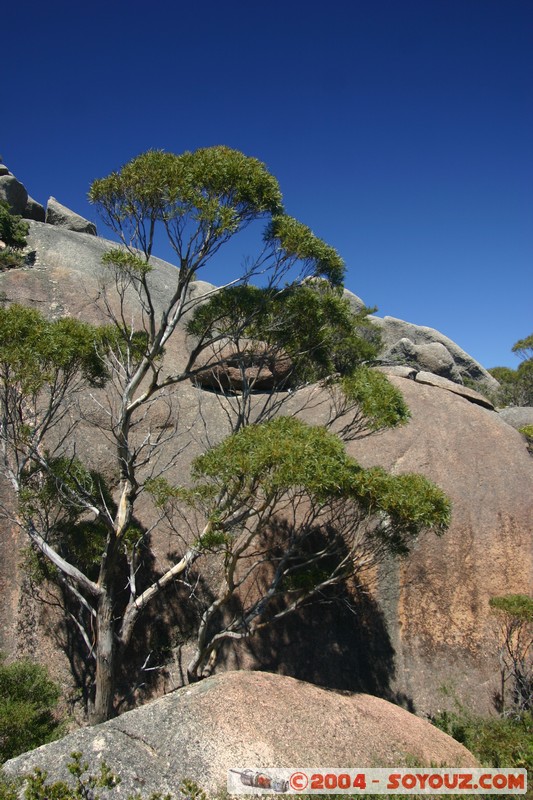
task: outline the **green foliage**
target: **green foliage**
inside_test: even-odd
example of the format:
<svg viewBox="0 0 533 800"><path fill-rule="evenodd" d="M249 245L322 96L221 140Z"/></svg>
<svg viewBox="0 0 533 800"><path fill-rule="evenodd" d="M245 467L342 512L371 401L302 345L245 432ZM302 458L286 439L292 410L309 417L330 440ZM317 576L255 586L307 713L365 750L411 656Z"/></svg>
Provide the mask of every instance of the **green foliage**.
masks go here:
<svg viewBox="0 0 533 800"><path fill-rule="evenodd" d="M145 491L151 495L154 505L158 508L163 508L172 500L177 500L192 507L200 507L204 501L209 500L213 498L216 490L212 487L197 487L189 488L178 486L173 486L163 477L149 479L145 482L144 487Z"/></svg>
<svg viewBox="0 0 533 800"><path fill-rule="evenodd" d="M506 367L494 367L488 371L500 382L501 388L498 398L499 404L504 405L529 406L533 405L533 334L516 342L511 349L523 359L516 370Z"/></svg>
<svg viewBox="0 0 533 800"><path fill-rule="evenodd" d="M99 329L73 318L63 318L52 322L47 320L36 310L15 304L0 309L0 380L16 386L23 395L37 394L46 384L57 384L58 373L69 378L79 373L92 385L102 385L107 377L106 370L97 350L106 336L106 330Z"/></svg>
<svg viewBox="0 0 533 800"><path fill-rule="evenodd" d="M184 153L175 157L170 194L170 200L175 213L187 214L194 209L199 217L206 219L222 232L236 229L241 222L265 213L273 214L279 213L282 207L282 197L277 180L267 170L263 163L225 146L215 146Z"/></svg>
<svg viewBox="0 0 533 800"><path fill-rule="evenodd" d="M195 545L198 549L205 550L215 550L222 546L228 545L228 536L223 532L215 528L204 533L197 539Z"/></svg>
<svg viewBox="0 0 533 800"><path fill-rule="evenodd" d="M516 712L533 711L533 598L520 594L514 594L491 598L489 602L490 606L500 619L502 640L500 648L500 658L502 681L501 699L503 710L505 706L505 685L508 678L512 678L512 709Z"/></svg>
<svg viewBox="0 0 533 800"><path fill-rule="evenodd" d="M134 277L141 278L152 271L152 267L146 260L135 254L123 249L115 248L105 253L102 257L102 264L112 266L118 273Z"/></svg>
<svg viewBox="0 0 533 800"><path fill-rule="evenodd" d="M6 665L0 655L0 763L57 738L63 733L63 725L54 713L60 696L60 689L49 677L45 668L28 660L17 661Z"/></svg>
<svg viewBox="0 0 533 800"><path fill-rule="evenodd" d="M314 382L334 374L349 375L362 362L376 358L380 345L379 333L371 327L366 317L371 309L366 309L355 317L347 301L339 291L332 289L326 281L313 281L290 287L277 295L270 311L270 321L276 344L282 347L293 359L300 382Z"/></svg>
<svg viewBox="0 0 533 800"><path fill-rule="evenodd" d="M533 439L533 425L526 425L518 429L521 433L529 439Z"/></svg>
<svg viewBox="0 0 533 800"><path fill-rule="evenodd" d="M493 377L502 384L515 382L517 379L517 375L516 371L509 367L493 367L488 370Z"/></svg>
<svg viewBox="0 0 533 800"><path fill-rule="evenodd" d="M496 379L500 383L501 387L497 397L497 403L502 406L506 405L525 406L533 405L533 359L529 359L522 362L516 370L506 367L496 367L488 370Z"/></svg>
<svg viewBox="0 0 533 800"><path fill-rule="evenodd" d="M192 222L204 233L208 233L209 247L196 251L196 259L202 262L216 243L227 239L248 222L265 214L279 213L282 208L281 195L277 181L260 161L224 146L216 146L176 155L159 151L149 151L133 159L119 171L94 182L90 188L89 200L97 205L106 222L123 233L128 226L133 237L145 254L150 254L153 237L153 226L159 223L165 226L173 244L180 251L179 236L175 235L185 220ZM171 228L173 224L177 225L172 236Z"/></svg>
<svg viewBox="0 0 533 800"><path fill-rule="evenodd" d="M259 330L267 332L269 313L276 291L263 289L250 285L240 285L225 289L215 294L206 302L196 307L193 317L187 322L187 333L207 339L217 335L224 335L233 340L249 336Z"/></svg>
<svg viewBox="0 0 533 800"><path fill-rule="evenodd" d="M409 473L395 476L378 467L374 467L366 470L359 469L352 490L352 496L369 513L386 515L387 524L378 527L375 533L391 551L400 555L407 555L410 543L423 529L431 529L438 535L442 535L449 525L451 516L451 504L445 493L422 475Z"/></svg>
<svg viewBox="0 0 533 800"><path fill-rule="evenodd" d="M529 359L533 358L533 333L523 339L519 340L514 344L512 348L512 352L517 353L523 358Z"/></svg>
<svg viewBox="0 0 533 800"><path fill-rule="evenodd" d="M322 276L334 286L342 286L345 270L344 261L334 248L330 246L314 235L310 228L297 220L284 214L280 214L273 217L264 234L265 241L282 250L285 254L302 262L309 267L308 272L315 277Z"/></svg>
<svg viewBox="0 0 533 800"><path fill-rule="evenodd" d="M195 459L192 468L193 477L199 482L207 479L226 492L234 503L245 505L260 494L266 498L282 494L290 490L303 491L312 499L322 503L337 498L353 500L369 514L386 516L389 524L378 527L379 535L390 549L398 553L408 553L410 539L427 527L441 534L449 524L450 504L445 494L422 475L410 474L394 476L379 468L364 469L348 456L341 441L322 427L311 426L295 418L280 417L259 425L251 425L228 437L220 444Z"/></svg>
<svg viewBox="0 0 533 800"><path fill-rule="evenodd" d="M26 239L29 229L28 223L24 222L20 216L11 214L8 204L4 201L0 201L0 241L4 243L6 247L0 251L0 271L22 267L25 262L23 254L20 251L25 247L27 243Z"/></svg>
<svg viewBox="0 0 533 800"><path fill-rule="evenodd" d="M280 417L260 425L249 425L200 456L193 461L192 474L195 479L211 479L219 486L225 487L230 495L240 490L246 492L254 491L259 484L265 495L286 491L289 487L299 487L312 496L319 498L341 492L343 487L348 485L352 471L356 466L346 454L341 441L321 427L307 425L296 418Z"/></svg>
<svg viewBox="0 0 533 800"><path fill-rule="evenodd" d="M274 352L278 349L289 355L294 366L290 381L293 386L316 381L336 374L351 375L362 362L375 359L380 347L379 332L366 320L370 309L366 309L358 315L354 315L347 300L325 280L292 285L277 291L249 286L231 287L215 295L206 303L198 307L188 325L188 333L208 340L213 336L222 335L233 341L245 338L266 342ZM377 378L373 385L379 383L382 390L386 379ZM366 391L367 405L370 411L369 391Z"/></svg>
<svg viewBox="0 0 533 800"><path fill-rule="evenodd" d="M385 376L364 366L364 362L372 361L378 354L381 344L379 333L368 320L369 308L354 316L347 299L325 280L315 280L289 286L277 291L249 286L231 287L219 293L197 308L188 326L188 332L205 342L219 335L234 341L247 340L264 342L268 346L264 358L278 354L289 354L293 365L291 376L282 378L280 388L294 387L328 378L330 382L338 382L348 404L356 404L365 420L367 429L376 430L405 423L409 418L409 412L401 394ZM248 351L243 347L242 361L245 367Z"/></svg>
<svg viewBox="0 0 533 800"><path fill-rule="evenodd" d="M197 783L189 779L185 779L180 785L180 792L189 800L209 800L209 798L205 791L200 788Z"/></svg>
<svg viewBox="0 0 533 800"><path fill-rule="evenodd" d="M96 678L90 688L91 721L103 721L113 713L113 694L140 610L209 550L222 550L229 595L234 591L237 562L245 550L251 570L269 560L308 589L335 560L333 582L343 580L355 566L354 550L374 524L378 544L399 553L408 552L410 539L427 526L441 532L449 521L449 504L442 492L420 476L388 476L382 469L365 470L346 454L341 440L321 428L283 417L249 427L251 397L235 398L237 432L193 462L193 488L173 487L162 477L145 480L174 465L173 456L161 458L161 448L171 440L165 425L144 435L142 429L152 403L168 401L168 421L175 411L166 393L188 377L203 346L225 337L237 343L242 337L267 344L266 351L290 356L292 387L322 380L342 386L348 403L358 405L372 430L406 421L409 412L385 379L362 367L379 353L379 332L368 323L369 308L354 316L340 288L344 272L342 258L304 225L284 215L278 183L262 163L227 147L212 147L178 155L149 150L91 187L90 198L126 245L103 257L112 277L103 303L113 325L98 329L70 318L49 322L37 312L14 305L0 310L0 391L5 413L2 424L5 468L19 494L21 517L41 562L48 559L77 613L70 616L91 655L96 655ZM242 284L255 272L267 275L268 290L243 285L220 292L198 307L188 330L200 338L185 372L172 373L161 364L166 343L197 301L186 294L191 279L221 246L250 222L264 218L268 223L263 250L241 277ZM94 429L114 442L117 508L101 480L75 458L73 394L90 384L102 388L110 376L109 401L103 405L104 422L93 417ZM175 561L162 575L152 576L143 571L145 534L134 525L139 499L147 491L163 519L180 537ZM161 305L151 286L149 259L159 232L165 232L178 257L175 283ZM281 498L294 519L287 526L289 544L281 555L277 541L264 542L264 554L251 553L247 546L265 533ZM218 618L198 627L198 652L187 671L197 678L203 658L215 653L224 636L206 643L207 632L221 623L224 595L212 603ZM184 507L205 515L203 532L187 539L172 518L174 511L184 514ZM252 623L279 589L274 583L270 594L256 602L249 615L232 621L231 633L253 634ZM327 557L312 551L315 520L327 513L339 526L325 532ZM314 279L278 288L299 262ZM279 395L274 394L270 408L266 397L261 419L274 412ZM297 513L301 498L310 512L301 526ZM343 414L342 401L332 408L330 426ZM140 320L141 331L129 327L129 319ZM320 562L318 571L306 569L312 561ZM359 530L362 512L368 517Z"/></svg>
<svg viewBox="0 0 533 800"><path fill-rule="evenodd" d="M352 375L341 378L340 385L347 400L357 404L365 418L368 429L375 431L385 428L392 428L406 423L410 418L410 412L400 391L393 386L384 374L371 369L363 365L357 368Z"/></svg>
<svg viewBox="0 0 533 800"><path fill-rule="evenodd" d="M493 597L488 601L491 608L502 613L507 616L512 617L524 622L533 623L533 598L519 594Z"/></svg>
<svg viewBox="0 0 533 800"><path fill-rule="evenodd" d="M490 767L525 768L528 772L528 783L530 787L533 780L533 717L530 711L513 717L503 718L499 717L486 719L474 716L462 709L457 712L441 712L431 721L439 728L460 742L475 755L484 766Z"/></svg>
<svg viewBox="0 0 533 800"><path fill-rule="evenodd" d="M106 762L102 762L96 772L89 772L89 763L82 760L82 752L71 752L71 762L66 766L73 779L70 783L63 781L48 782L48 773L38 768L21 780L10 780L0 775L0 800L99 800L102 796L99 790L103 790L107 793L119 785L121 781L120 777L114 774ZM183 793L196 800L206 800L207 796L191 781L185 781L180 789ZM126 800L172 800L172 795L153 792L145 796L138 793L127 795Z"/></svg>
<svg viewBox="0 0 533 800"><path fill-rule="evenodd" d="M88 196L90 201L100 207L102 211L112 216L118 221L124 221L130 216L140 219L155 217L164 212L169 194L168 186L175 158L172 154L150 150L127 163L119 172L113 172L106 178L95 180L91 186Z"/></svg>
<svg viewBox="0 0 533 800"><path fill-rule="evenodd" d="M132 277L142 275L152 250L156 228L163 228L178 256L182 280L188 281L222 245L251 221L264 218L270 219L264 234L265 247L270 259L268 269L282 270L300 261L306 274L325 277L333 286L341 286L345 269L343 260L335 250L313 234L308 227L283 213L282 198L278 183L261 162L225 146L214 146L178 155L152 150L138 156L107 177L94 181L89 192L89 200L96 205L105 222L120 234L124 242L139 248L144 255L144 267L135 255L131 262L126 255L108 255L105 260Z"/></svg>
<svg viewBox="0 0 533 800"><path fill-rule="evenodd" d="M16 250L24 248L27 242L26 239L29 229L28 223L22 220L21 216L11 214L8 204L4 201L0 201L0 238L8 247Z"/></svg>
<svg viewBox="0 0 533 800"><path fill-rule="evenodd" d="M114 775L105 762L100 764L98 772L89 774L89 764L82 761L82 754L74 751L71 755L72 760L67 767L74 780L71 784L61 781L48 782L48 773L38 768L24 778L22 797L26 800L100 800L101 795L96 791L100 789L108 790L112 789L120 783L120 778ZM20 798L20 781L4 781L0 788L0 800L10 800L14 791Z"/></svg>
<svg viewBox="0 0 533 800"><path fill-rule="evenodd" d="M528 449L531 454L533 454L533 425L527 425L518 429L520 433L522 433L526 438Z"/></svg>
<svg viewBox="0 0 533 800"><path fill-rule="evenodd" d="M23 255L19 252L11 247L7 247L0 251L0 272L6 270L24 267L25 260Z"/></svg>

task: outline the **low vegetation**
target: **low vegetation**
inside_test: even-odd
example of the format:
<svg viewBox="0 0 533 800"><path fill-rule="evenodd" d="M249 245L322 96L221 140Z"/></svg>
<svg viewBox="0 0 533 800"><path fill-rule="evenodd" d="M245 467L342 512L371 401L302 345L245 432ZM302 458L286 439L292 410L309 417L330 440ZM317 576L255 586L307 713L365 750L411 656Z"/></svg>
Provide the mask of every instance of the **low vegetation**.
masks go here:
<svg viewBox="0 0 533 800"><path fill-rule="evenodd" d="M492 367L489 371L499 382L501 387L497 400L498 404L502 406L533 406L533 401L533 333L513 344L512 351L522 360L516 369L505 367Z"/></svg>
<svg viewBox="0 0 533 800"><path fill-rule="evenodd" d="M29 228L28 224L22 220L20 216L11 214L8 204L0 200L0 272L7 269L21 267L24 263L24 258L21 251L26 245L26 238Z"/></svg>
<svg viewBox="0 0 533 800"><path fill-rule="evenodd" d="M6 665L0 657L0 764L22 753L58 738L65 731L57 712L57 706L60 695L60 687L51 680L45 668L28 660L22 660Z"/></svg>
<svg viewBox="0 0 533 800"><path fill-rule="evenodd" d="M528 777L528 789L527 798L533 798L533 716L531 712L525 712L506 717L483 718L470 714L463 707L454 712L441 712L432 720L435 725L461 743L474 754L482 766L509 768L526 769Z"/></svg>

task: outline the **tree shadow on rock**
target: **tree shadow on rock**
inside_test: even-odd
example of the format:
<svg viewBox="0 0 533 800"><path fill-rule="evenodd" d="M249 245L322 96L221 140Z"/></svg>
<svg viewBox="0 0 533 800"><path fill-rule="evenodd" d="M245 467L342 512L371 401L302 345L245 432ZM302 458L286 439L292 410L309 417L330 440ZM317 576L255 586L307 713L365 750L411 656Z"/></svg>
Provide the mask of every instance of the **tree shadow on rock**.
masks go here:
<svg viewBox="0 0 533 800"><path fill-rule="evenodd" d="M301 608L274 621L240 644L229 643L220 654L219 664L225 666L234 665L238 668L252 668L290 676L322 687L339 691L362 692L380 697L414 711L413 699L393 689L396 675L395 652L388 630L384 614L376 601L361 583L354 579L347 584L328 587L320 596ZM342 541L340 530L321 525L315 528L308 542L319 551L324 547L325 536ZM277 534L283 538L288 536L284 525L278 525ZM273 610L272 617L282 606L283 599L278 599L278 605ZM337 552L342 554L342 543ZM271 530L270 535L276 535L276 531Z"/></svg>
<svg viewBox="0 0 533 800"><path fill-rule="evenodd" d="M360 590L350 592L344 591L328 602L312 604L274 624L260 635L246 644L259 669L280 673L330 689L368 693L403 705L412 706L408 698L399 695L390 688L395 676L394 651L381 613L374 600Z"/></svg>

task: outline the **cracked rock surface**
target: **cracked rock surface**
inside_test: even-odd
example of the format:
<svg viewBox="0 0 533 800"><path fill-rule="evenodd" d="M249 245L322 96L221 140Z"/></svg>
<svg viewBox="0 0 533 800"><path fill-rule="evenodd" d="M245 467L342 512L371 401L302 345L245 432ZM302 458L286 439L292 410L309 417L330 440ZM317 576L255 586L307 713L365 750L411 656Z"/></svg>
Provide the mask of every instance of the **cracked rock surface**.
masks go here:
<svg viewBox="0 0 533 800"><path fill-rule="evenodd" d="M228 769L317 766L346 767L397 766L412 758L425 765L476 766L476 760L463 746L427 722L384 700L364 694L339 694L284 676L263 672L241 672L220 674L174 692L158 700L101 725L79 730L63 739L7 762L5 769L9 775L21 775L38 766L49 771L50 778L68 778L65 767L73 750L81 750L93 764L103 760L122 778L121 785L107 796L126 796L130 792L141 791L147 797L151 792L176 793L182 780L191 779L207 791L217 791L225 786Z"/></svg>

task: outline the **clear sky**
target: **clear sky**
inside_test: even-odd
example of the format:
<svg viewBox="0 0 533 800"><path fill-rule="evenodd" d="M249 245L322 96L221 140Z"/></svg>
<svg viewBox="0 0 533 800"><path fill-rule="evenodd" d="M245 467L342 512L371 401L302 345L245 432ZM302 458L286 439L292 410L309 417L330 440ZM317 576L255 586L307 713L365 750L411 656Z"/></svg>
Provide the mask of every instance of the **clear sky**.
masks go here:
<svg viewBox="0 0 533 800"><path fill-rule="evenodd" d="M509 348L533 330L533 0L275 0L204 0L196 3L179 0L95 0L85 3L26 0L4 4L1 16L2 40L0 153L10 169L42 204L51 195L84 216L96 218L85 197L90 184L146 149L159 148L175 152L222 143L261 159L280 180L287 212L299 218L341 253L348 266L346 285L379 313L438 328L486 366L519 363ZM230 267L223 258L204 278L221 283Z"/></svg>

